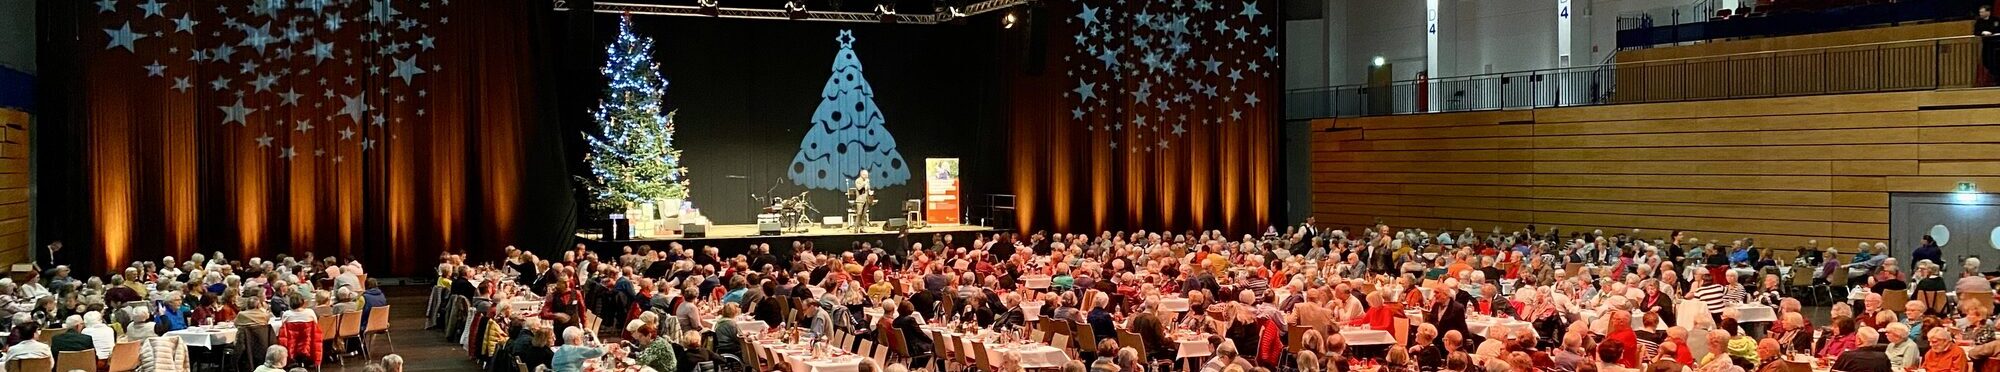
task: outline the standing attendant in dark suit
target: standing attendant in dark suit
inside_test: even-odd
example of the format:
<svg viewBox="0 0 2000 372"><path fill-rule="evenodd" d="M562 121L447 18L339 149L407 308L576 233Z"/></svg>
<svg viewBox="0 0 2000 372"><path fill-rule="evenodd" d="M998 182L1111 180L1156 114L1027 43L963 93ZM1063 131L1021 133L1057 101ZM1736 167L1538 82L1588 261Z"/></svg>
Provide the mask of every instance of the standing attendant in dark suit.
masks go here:
<svg viewBox="0 0 2000 372"><path fill-rule="evenodd" d="M1980 37L1982 63L1989 76L2000 81L2000 40L1995 40L2000 37L2000 20L1993 17L1991 5L1981 5L1977 12L1978 17L1974 22L1974 35Z"/></svg>

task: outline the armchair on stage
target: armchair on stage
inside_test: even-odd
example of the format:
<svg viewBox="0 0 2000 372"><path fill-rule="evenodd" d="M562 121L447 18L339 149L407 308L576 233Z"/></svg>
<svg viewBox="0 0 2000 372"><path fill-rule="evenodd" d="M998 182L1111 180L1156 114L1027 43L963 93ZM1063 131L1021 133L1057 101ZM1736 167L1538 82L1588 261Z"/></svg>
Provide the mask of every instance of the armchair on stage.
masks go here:
<svg viewBox="0 0 2000 372"><path fill-rule="evenodd" d="M706 217L701 215L699 210L687 205L680 199L660 199L650 203L642 203L632 206L625 211L625 215L631 225L632 237L662 237L682 234L686 225L699 225L706 227L712 224Z"/></svg>

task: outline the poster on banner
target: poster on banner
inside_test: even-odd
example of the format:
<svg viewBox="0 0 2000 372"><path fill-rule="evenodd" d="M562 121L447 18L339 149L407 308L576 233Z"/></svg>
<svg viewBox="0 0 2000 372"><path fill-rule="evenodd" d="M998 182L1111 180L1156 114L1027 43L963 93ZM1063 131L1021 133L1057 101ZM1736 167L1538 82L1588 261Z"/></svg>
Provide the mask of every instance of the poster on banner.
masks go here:
<svg viewBox="0 0 2000 372"><path fill-rule="evenodd" d="M937 224L955 224L959 222L960 212L959 158L926 158L925 222Z"/></svg>

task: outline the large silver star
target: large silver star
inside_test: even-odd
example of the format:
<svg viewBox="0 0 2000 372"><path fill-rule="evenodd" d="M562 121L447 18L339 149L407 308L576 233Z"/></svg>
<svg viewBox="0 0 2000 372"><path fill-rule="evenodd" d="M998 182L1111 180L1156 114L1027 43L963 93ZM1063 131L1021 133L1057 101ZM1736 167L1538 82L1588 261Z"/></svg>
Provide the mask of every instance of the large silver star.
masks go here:
<svg viewBox="0 0 2000 372"><path fill-rule="evenodd" d="M274 138L267 134L263 134L256 138L255 139L258 147L263 148L270 147Z"/></svg>
<svg viewBox="0 0 2000 372"><path fill-rule="evenodd" d="M223 111L225 115L222 124L226 125L233 122L241 126L247 126L246 119L249 114L254 113L258 109L248 108L243 105L243 100L239 97L237 101L231 106L218 106L219 109Z"/></svg>
<svg viewBox="0 0 2000 372"><path fill-rule="evenodd" d="M174 20L175 24L175 32L182 32L190 34L193 34L194 26L200 23L200 22L193 19L190 14L183 14L183 16Z"/></svg>
<svg viewBox="0 0 2000 372"><path fill-rule="evenodd" d="M121 48L125 48L129 52L135 52L134 43L136 40L145 38L148 35L132 32L131 27L131 22L127 21L119 29L104 29L108 36L108 43L106 49Z"/></svg>
<svg viewBox="0 0 2000 372"><path fill-rule="evenodd" d="M402 78L407 86L411 84L412 78L416 75L426 72L417 66L414 55L406 59L398 59L394 60L395 70L390 76Z"/></svg>
<svg viewBox="0 0 2000 372"><path fill-rule="evenodd" d="M263 54L269 44L277 40L272 35L270 31L271 22L268 21L264 24L254 28L250 27L246 24L239 27L246 35L237 45L242 46L248 46L256 50L259 54Z"/></svg>
<svg viewBox="0 0 2000 372"><path fill-rule="evenodd" d="M346 127L348 128L344 128L338 132L340 135L341 140L348 140L355 136L356 132L350 127Z"/></svg>
<svg viewBox="0 0 2000 372"><path fill-rule="evenodd" d="M210 82L211 88L217 91L221 91L227 89L231 80L224 77L219 76Z"/></svg>
<svg viewBox="0 0 2000 372"><path fill-rule="evenodd" d="M99 8L100 13L115 12L116 2L115 0L99 0L97 4Z"/></svg>
<svg viewBox="0 0 2000 372"><path fill-rule="evenodd" d="M166 4L162 4L157 0L149 0L145 3L139 4L138 7L144 11L143 17L147 17L149 18L155 16L164 17L163 8Z"/></svg>
<svg viewBox="0 0 2000 372"><path fill-rule="evenodd" d="M144 67L148 72L148 76L164 76L164 71L167 66L160 64L158 60L154 60L152 64L144 66Z"/></svg>
<svg viewBox="0 0 2000 372"><path fill-rule="evenodd" d="M301 120L296 122L294 130L300 132L305 132L310 130L314 128L314 126L310 124L310 120Z"/></svg>
<svg viewBox="0 0 2000 372"><path fill-rule="evenodd" d="M193 87L188 77L176 77L172 89L177 91L184 92Z"/></svg>
<svg viewBox="0 0 2000 372"><path fill-rule="evenodd" d="M352 121L359 123L369 110L369 106L364 97L358 95L348 96L344 95L340 97L344 105L339 114L344 115L348 115Z"/></svg>
<svg viewBox="0 0 2000 372"><path fill-rule="evenodd" d="M281 106L296 106L298 98L302 96L302 94L296 93L295 88L289 88L286 92L279 94L281 98Z"/></svg>

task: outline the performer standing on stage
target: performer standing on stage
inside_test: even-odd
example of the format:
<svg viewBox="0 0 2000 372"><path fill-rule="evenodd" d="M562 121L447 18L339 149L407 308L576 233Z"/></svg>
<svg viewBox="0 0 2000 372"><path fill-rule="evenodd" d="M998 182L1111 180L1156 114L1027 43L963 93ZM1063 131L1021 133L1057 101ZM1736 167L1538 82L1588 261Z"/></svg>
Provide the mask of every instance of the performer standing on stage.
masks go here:
<svg viewBox="0 0 2000 372"><path fill-rule="evenodd" d="M869 224L869 208L873 203L873 192L870 182L868 169L862 169L853 183L853 188L850 192L853 199L854 210L850 224L854 232L864 232Z"/></svg>

